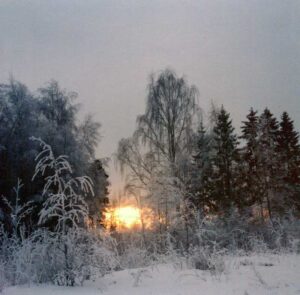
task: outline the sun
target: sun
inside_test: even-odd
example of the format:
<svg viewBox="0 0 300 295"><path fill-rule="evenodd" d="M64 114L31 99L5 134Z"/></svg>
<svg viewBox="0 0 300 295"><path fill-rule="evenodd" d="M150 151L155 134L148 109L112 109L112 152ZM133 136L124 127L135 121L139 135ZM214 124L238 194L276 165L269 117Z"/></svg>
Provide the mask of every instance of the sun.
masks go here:
<svg viewBox="0 0 300 295"><path fill-rule="evenodd" d="M107 229L116 228L117 231L125 231L133 229L137 230L144 229L148 230L152 228L153 218L153 211L149 208L145 207L143 208L139 208L133 205L127 205L123 206L117 207L112 207L107 211L105 213L105 226Z"/></svg>
<svg viewBox="0 0 300 295"><path fill-rule="evenodd" d="M119 230L122 229L129 229L141 225L141 211L139 208L131 206L125 206L123 207L119 207L111 209L110 211L105 214L106 222L107 226L116 225Z"/></svg>
<svg viewBox="0 0 300 295"><path fill-rule="evenodd" d="M124 207L116 208L114 213L115 215L116 220L118 224L124 226L127 228L131 228L136 225L140 225L141 221L141 214L139 209L135 207L126 206L128 207Z"/></svg>

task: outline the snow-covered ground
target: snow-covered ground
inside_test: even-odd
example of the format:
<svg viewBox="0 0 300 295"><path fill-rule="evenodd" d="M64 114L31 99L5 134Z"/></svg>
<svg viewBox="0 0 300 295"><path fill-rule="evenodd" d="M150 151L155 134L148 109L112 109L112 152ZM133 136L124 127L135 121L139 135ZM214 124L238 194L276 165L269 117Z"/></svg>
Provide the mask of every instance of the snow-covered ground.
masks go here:
<svg viewBox="0 0 300 295"><path fill-rule="evenodd" d="M261 255L237 257L226 257L226 270L221 274L212 274L208 271L195 270L177 266L170 264L162 264L145 268L119 271L98 279L93 282L88 282L82 287L34 286L29 287L27 286L6 288L3 292L4 295L89 295L107 294L108 295L138 295L162 294L179 295L199 295L203 294L208 295L236 294L243 295L255 295L266 294L279 295L300 294L300 255L283 254L279 255L261 254Z"/></svg>

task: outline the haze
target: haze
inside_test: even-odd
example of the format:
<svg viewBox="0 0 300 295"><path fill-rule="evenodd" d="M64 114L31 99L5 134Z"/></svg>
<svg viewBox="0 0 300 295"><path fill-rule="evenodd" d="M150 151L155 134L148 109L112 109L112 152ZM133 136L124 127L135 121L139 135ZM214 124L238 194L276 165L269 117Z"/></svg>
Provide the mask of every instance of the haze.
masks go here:
<svg viewBox="0 0 300 295"><path fill-rule="evenodd" d="M200 92L199 104L207 111L212 99L218 105L223 104L231 114L237 129L251 106L261 111L267 105L277 116L286 109L295 121L296 129L300 128L300 1L255 0L251 1L234 0L214 1L207 0L181 1L176 0L164 1L153 0L149 1L85 1L74 0L38 1L23 1L1 0L0 8L0 82L6 82L11 74L30 88L33 91L51 79L57 79L62 87L78 92L84 113L92 112L96 119L102 123L102 140L99 146L98 156L103 157L110 156L116 149L120 138L130 136L134 129L136 116L143 112L149 74L170 67L180 75L185 74L189 82L196 85ZM118 188L120 179L112 164L109 172L114 194Z"/></svg>

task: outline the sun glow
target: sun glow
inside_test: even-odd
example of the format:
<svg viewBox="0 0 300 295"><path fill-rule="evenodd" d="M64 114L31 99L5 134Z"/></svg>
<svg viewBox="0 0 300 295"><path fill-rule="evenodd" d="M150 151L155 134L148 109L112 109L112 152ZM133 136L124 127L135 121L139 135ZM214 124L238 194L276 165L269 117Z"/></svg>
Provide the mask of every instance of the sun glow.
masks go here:
<svg viewBox="0 0 300 295"><path fill-rule="evenodd" d="M138 208L130 207L122 207L116 209L115 212L116 219L126 227L129 228L133 227L135 225L140 223L141 221L141 216L140 211Z"/></svg>
<svg viewBox="0 0 300 295"><path fill-rule="evenodd" d="M107 228L115 228L120 231L125 230L136 228L139 229L143 227L146 229L151 227L151 218L149 215L149 209L143 208L145 209L140 209L136 207L132 206L125 206L123 207L118 207L110 209L105 215L105 223Z"/></svg>

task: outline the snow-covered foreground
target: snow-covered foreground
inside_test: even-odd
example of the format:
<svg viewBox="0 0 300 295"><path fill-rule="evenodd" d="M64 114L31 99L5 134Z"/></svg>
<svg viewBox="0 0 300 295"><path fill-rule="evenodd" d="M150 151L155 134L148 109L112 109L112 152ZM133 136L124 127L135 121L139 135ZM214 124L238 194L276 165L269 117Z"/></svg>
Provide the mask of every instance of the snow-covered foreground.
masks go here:
<svg viewBox="0 0 300 295"><path fill-rule="evenodd" d="M252 295L268 294L277 295L300 294L300 255L290 255L292 254L281 255L261 254L261 255L237 257L226 257L226 270L221 274L212 274L208 271L195 270L189 269L171 264L162 264L141 269L135 269L119 271L98 279L94 282L87 282L81 287L34 286L12 287L8 288L3 291L3 295L72 295L93 295L98 294L118 295L122 294L134 295L138 294L145 295L151 294L194 295L199 294L212 295L229 294Z"/></svg>

